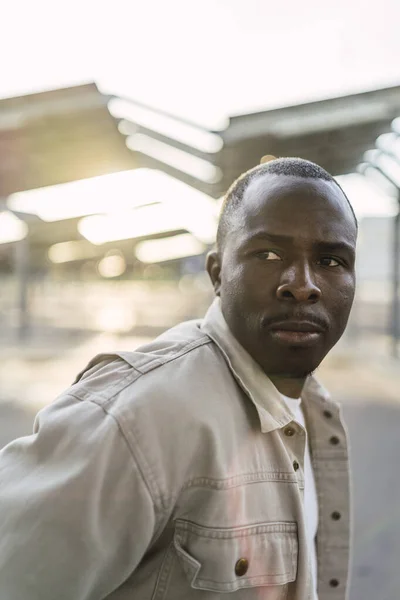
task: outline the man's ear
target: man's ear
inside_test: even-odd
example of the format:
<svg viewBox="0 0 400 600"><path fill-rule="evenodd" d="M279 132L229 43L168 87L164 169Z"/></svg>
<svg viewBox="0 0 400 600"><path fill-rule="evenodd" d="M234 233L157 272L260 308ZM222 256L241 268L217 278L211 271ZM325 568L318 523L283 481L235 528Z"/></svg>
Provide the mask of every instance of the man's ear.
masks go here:
<svg viewBox="0 0 400 600"><path fill-rule="evenodd" d="M208 273L212 283L216 296L220 296L220 289L221 285L220 274L221 270L220 257L218 251L212 251L208 253L206 260L206 269Z"/></svg>

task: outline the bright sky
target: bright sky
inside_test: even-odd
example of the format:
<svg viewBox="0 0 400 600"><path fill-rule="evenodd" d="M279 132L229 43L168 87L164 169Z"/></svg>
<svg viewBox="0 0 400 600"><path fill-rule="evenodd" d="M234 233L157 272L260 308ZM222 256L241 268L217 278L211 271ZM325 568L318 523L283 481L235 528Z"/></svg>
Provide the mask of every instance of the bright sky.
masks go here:
<svg viewBox="0 0 400 600"><path fill-rule="evenodd" d="M400 83L398 60L400 53L400 1L382 0L369 6L364 0L314 0L275 2L268 0L204 0L197 2L182 0L69 0L63 4L50 0L11 0L3 7L0 46L3 67L0 82L0 98L95 80L104 91L133 97L208 125L217 125L223 116Z"/></svg>

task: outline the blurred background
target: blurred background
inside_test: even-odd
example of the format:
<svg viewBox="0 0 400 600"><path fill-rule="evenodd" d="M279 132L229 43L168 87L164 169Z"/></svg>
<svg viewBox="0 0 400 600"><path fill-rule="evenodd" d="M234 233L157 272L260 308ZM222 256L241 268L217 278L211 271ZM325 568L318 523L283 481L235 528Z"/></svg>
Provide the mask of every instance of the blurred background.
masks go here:
<svg viewBox="0 0 400 600"><path fill-rule="evenodd" d="M400 596L400 485L396 477L400 424L399 190L400 186L400 4L395 0L384 0L368 7L365 2L336 0L275 3L265 0L204 0L200 3L168 0L51 3L46 0L15 0L4 9L0 51L3 56L0 95L0 445L30 432L35 412L58 396L96 352L132 349L183 319L202 317L213 296L204 268L205 254L213 246L221 197L238 174L259 163L262 155L298 156L317 162L335 176L348 195L359 221L358 292L347 332L320 369L319 377L343 406L352 446L354 513L354 546L350 600L397 600Z"/></svg>

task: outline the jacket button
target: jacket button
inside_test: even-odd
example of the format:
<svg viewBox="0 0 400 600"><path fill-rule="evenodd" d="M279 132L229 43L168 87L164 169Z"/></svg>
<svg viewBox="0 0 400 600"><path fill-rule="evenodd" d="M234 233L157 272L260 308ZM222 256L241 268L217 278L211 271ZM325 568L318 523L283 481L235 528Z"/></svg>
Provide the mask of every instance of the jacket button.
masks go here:
<svg viewBox="0 0 400 600"><path fill-rule="evenodd" d="M339 586L339 581L336 579L331 579L329 583L330 586L335 588Z"/></svg>
<svg viewBox="0 0 400 600"><path fill-rule="evenodd" d="M248 569L249 563L248 565L248 560L245 558L241 558L236 562L235 569L235 573L237 576L241 576L245 575Z"/></svg>
<svg viewBox="0 0 400 600"><path fill-rule="evenodd" d="M323 414L326 418L330 419L328 418L332 418L332 414L331 411L327 410L324 410Z"/></svg>
<svg viewBox="0 0 400 600"><path fill-rule="evenodd" d="M296 461L293 462L293 467L294 471L297 471L299 468L299 463Z"/></svg>
<svg viewBox="0 0 400 600"><path fill-rule="evenodd" d="M340 441L338 437L336 436L332 436L330 439L330 443L333 445L338 445Z"/></svg>
<svg viewBox="0 0 400 600"><path fill-rule="evenodd" d="M295 433L296 433L294 428L290 426L289 426L284 429L284 434L289 437L291 437L295 435Z"/></svg>
<svg viewBox="0 0 400 600"><path fill-rule="evenodd" d="M338 511L334 511L333 513L332 511L331 518L336 521L340 520L341 516L341 515Z"/></svg>

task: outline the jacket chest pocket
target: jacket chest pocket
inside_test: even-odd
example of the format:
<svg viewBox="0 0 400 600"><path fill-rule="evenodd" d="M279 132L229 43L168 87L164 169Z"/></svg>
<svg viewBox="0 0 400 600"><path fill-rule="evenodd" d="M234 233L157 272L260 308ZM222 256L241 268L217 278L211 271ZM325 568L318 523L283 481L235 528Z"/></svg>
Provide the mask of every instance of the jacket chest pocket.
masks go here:
<svg viewBox="0 0 400 600"><path fill-rule="evenodd" d="M159 576L153 600L189 600L193 598L216 600L220 595L240 591L235 597L245 600L259 599L264 597L262 588L265 587L265 598L269 600L282 600L286 597L288 584L296 579L298 554L297 525L291 522L263 523L245 527L229 528L213 528L205 527L179 519L176 523L174 539L165 557Z"/></svg>

